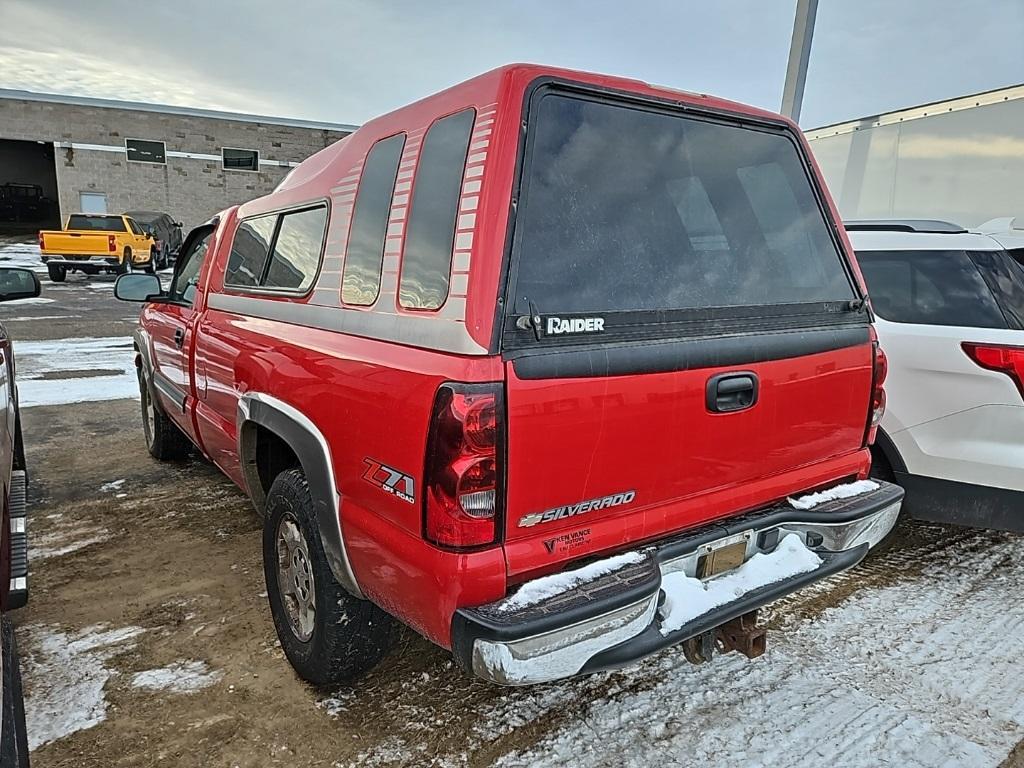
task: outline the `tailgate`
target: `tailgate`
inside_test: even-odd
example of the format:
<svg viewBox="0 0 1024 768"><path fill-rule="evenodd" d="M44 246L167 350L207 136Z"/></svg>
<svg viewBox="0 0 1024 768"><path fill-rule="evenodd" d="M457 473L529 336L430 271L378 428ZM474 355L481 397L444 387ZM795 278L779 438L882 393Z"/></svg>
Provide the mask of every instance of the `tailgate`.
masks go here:
<svg viewBox="0 0 1024 768"><path fill-rule="evenodd" d="M76 232L72 231L58 232L41 232L43 245L42 252L49 254L88 255L109 256L117 250L116 238L113 249L109 246L114 235L102 232Z"/></svg>
<svg viewBox="0 0 1024 768"><path fill-rule="evenodd" d="M575 87L539 87L531 101L502 338L508 417L505 542L509 572L518 574L737 514L830 480L862 460L872 387L873 349L863 295L835 226L826 213L822 191L798 141L787 126L698 116L576 92Z"/></svg>
<svg viewBox="0 0 1024 768"><path fill-rule="evenodd" d="M872 377L872 348L866 327L818 335L807 347L850 344L839 348L737 366L712 366L676 371L614 375L628 355L606 349L601 351L601 365L613 375L568 377L546 368L554 361L526 357L507 363L508 471L506 538L510 570L514 572L535 567L541 546L554 548L547 560L584 554L588 544L617 544L653 538L751 508L808 487L801 470L862 449ZM737 378L757 382L756 403L734 411L709 411L709 391ZM775 489L752 501L748 492L761 482ZM772 336L759 338L763 348L784 343ZM616 535L600 525L607 518L615 518ZM714 398L729 407L731 392ZM678 345L667 345L666 357L678 350ZM581 365L593 355L574 356ZM569 374L569 364L564 359L559 364ZM529 539L535 546L514 546Z"/></svg>

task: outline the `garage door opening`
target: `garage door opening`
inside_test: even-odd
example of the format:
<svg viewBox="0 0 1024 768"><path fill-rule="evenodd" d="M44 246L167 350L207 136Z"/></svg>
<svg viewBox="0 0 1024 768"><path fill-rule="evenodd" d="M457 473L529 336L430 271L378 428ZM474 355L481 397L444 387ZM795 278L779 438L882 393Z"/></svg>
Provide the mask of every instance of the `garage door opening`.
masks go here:
<svg viewBox="0 0 1024 768"><path fill-rule="evenodd" d="M41 229L60 228L60 218L53 143L0 139L0 235L32 234Z"/></svg>

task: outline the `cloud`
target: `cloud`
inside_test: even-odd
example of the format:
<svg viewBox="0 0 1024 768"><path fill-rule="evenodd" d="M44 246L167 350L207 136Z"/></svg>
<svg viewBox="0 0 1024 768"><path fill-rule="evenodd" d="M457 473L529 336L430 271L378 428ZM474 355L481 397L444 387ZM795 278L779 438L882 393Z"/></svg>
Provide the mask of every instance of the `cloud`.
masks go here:
<svg viewBox="0 0 1024 768"><path fill-rule="evenodd" d="M117 98L129 91L130 98L356 124L506 62L531 61L633 77L682 89L704 92L772 109L779 108L796 0L645 0L628 4L610 0L523 0L502 4L465 0L424 3L418 0L176 0L172 3L131 0L4 0L0 31L0 85ZM988 0L980 5L954 0L830 0L820 4L805 99L803 125L820 125L1018 82L1024 69L1024 4L1017 0Z"/></svg>
<svg viewBox="0 0 1024 768"><path fill-rule="evenodd" d="M5 20L0 29L0 45L26 52L16 66L0 68L0 87L24 81L17 67L35 59L33 81L39 90L62 92L89 86L89 94L117 98L121 79L158 92L176 92L199 108L251 99L267 107L241 106L247 111L357 123L507 62L528 61L607 72L777 108L780 95L794 0L730 0L727 4L666 0L648 0L642 11L629 3L529 0L504 5L458 0L427 4L406 0L302 0L286 4L276 0L177 0L173 3L143 3L131 0L2 0Z"/></svg>
<svg viewBox="0 0 1024 768"><path fill-rule="evenodd" d="M258 113L273 110L275 105L258 93L250 93L231 86L211 87L210 83L197 81L184 72L163 72L148 68L124 68L122 63L88 53L61 51L40 51L0 44L0 70L3 74L3 87L42 92L60 92L78 95L184 106L201 106L214 109ZM54 74L59 72L61 76L58 87Z"/></svg>

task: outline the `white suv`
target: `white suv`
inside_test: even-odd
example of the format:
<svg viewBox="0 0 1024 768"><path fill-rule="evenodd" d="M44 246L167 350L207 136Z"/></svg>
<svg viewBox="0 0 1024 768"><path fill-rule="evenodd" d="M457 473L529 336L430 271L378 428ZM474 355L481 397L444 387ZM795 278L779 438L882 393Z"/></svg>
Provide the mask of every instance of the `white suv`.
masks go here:
<svg viewBox="0 0 1024 768"><path fill-rule="evenodd" d="M905 510L915 518L1011 530L1024 530L1024 270L994 238L944 222L916 220L910 221L852 221L845 223L865 277L877 321L877 334L888 357L887 406L876 441L873 474L894 480L906 488Z"/></svg>

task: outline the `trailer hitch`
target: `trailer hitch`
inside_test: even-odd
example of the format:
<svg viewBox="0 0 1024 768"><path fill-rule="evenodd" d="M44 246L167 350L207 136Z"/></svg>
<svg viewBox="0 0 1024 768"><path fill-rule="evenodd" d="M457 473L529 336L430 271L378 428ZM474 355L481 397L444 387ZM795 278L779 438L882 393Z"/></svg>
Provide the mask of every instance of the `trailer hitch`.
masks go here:
<svg viewBox="0 0 1024 768"><path fill-rule="evenodd" d="M754 610L720 626L684 641L682 645L685 658L692 664L703 664L711 661L715 652L724 653L736 651L751 659L761 656L766 650L767 629L757 627L758 610Z"/></svg>
<svg viewBox="0 0 1024 768"><path fill-rule="evenodd" d="M720 626L716 630L718 643L724 652L737 651L751 659L761 656L766 651L766 643L767 629L757 626L758 611L754 610Z"/></svg>

